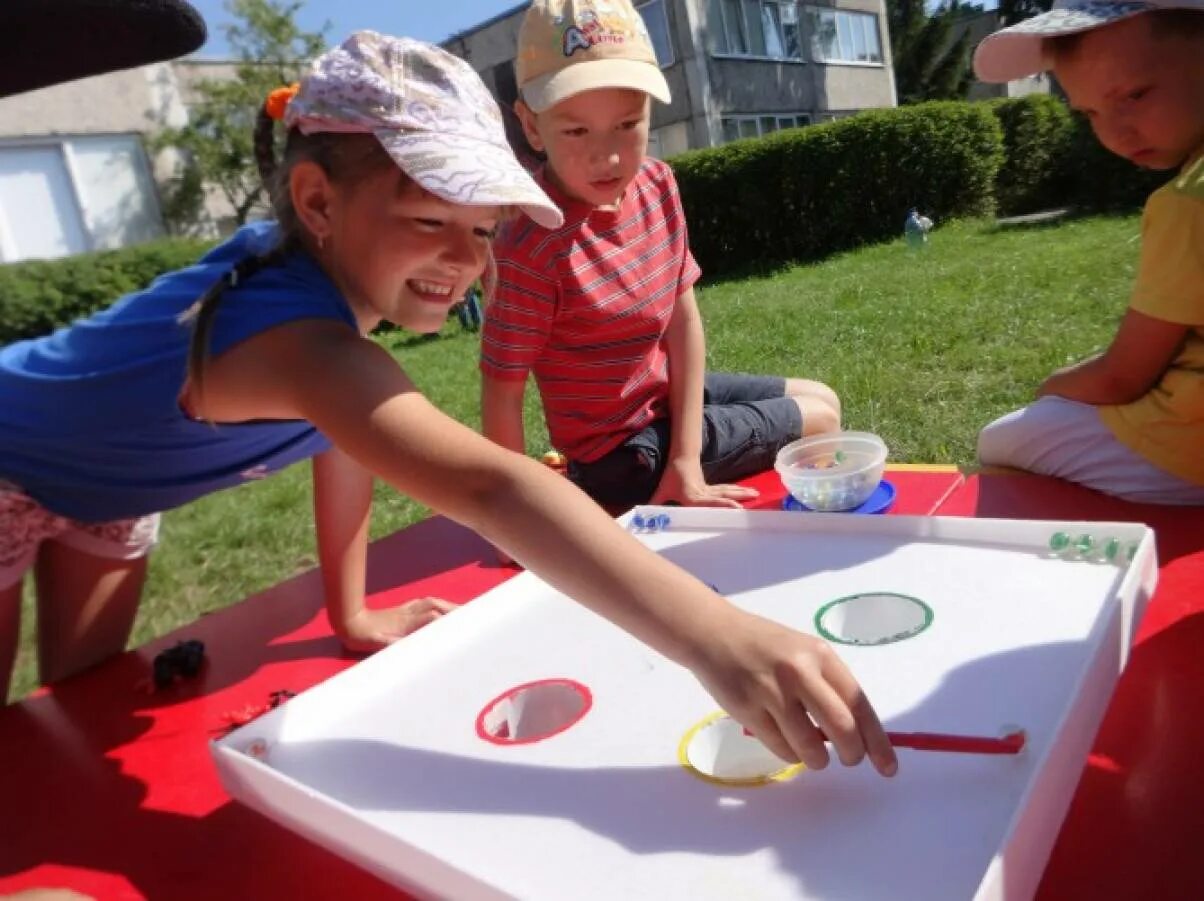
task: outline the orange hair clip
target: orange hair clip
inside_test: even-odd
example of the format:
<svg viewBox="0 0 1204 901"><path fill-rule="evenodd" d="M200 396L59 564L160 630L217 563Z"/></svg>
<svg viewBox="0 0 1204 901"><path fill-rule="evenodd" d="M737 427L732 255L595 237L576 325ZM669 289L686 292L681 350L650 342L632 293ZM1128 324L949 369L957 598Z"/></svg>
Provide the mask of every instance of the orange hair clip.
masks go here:
<svg viewBox="0 0 1204 901"><path fill-rule="evenodd" d="M297 93L299 89L299 83L294 83L288 86L275 89L268 96L264 105L265 111L274 120L283 120L286 106Z"/></svg>

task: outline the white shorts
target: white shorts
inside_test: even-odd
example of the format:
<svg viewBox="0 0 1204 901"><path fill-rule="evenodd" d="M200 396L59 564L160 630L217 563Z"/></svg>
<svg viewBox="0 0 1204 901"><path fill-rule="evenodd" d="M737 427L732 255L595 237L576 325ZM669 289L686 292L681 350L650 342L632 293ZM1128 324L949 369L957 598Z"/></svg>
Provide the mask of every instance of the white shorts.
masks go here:
<svg viewBox="0 0 1204 901"><path fill-rule="evenodd" d="M106 559L133 560L146 556L158 542L160 515L156 514L102 523L86 523L56 515L43 507L16 485L0 480L0 589L7 588L19 581L34 562L38 548L43 541L52 540L79 551Z"/></svg>
<svg viewBox="0 0 1204 901"><path fill-rule="evenodd" d="M983 464L1005 466L1065 479L1129 501L1173 505L1204 505L1204 487L1184 480L1157 467L1119 441L1101 419L1096 406L1049 395L1022 409L1003 416L984 428L978 438L978 457Z"/></svg>

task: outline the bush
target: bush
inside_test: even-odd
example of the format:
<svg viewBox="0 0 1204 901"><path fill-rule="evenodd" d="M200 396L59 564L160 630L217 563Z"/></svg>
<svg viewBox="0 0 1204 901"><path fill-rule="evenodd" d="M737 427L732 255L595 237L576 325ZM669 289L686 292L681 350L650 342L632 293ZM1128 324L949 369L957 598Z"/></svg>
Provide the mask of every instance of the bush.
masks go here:
<svg viewBox="0 0 1204 901"><path fill-rule="evenodd" d="M209 246L209 242L187 239L166 239L123 249L87 254L56 260L22 262L0 266L0 345L44 334L105 307L125 294L143 288L162 273L187 266L196 261Z"/></svg>
<svg viewBox="0 0 1204 901"><path fill-rule="evenodd" d="M990 109L980 104L945 102L866 112L831 123L780 132L764 138L739 141L717 148L689 152L672 158L689 224L691 248L708 275L748 266L817 259L835 252L900 235L908 209L915 206L938 221L957 216L979 216L993 213L995 177L1004 155L1000 125Z"/></svg>
<svg viewBox="0 0 1204 901"><path fill-rule="evenodd" d="M1004 136L1005 160L996 179L996 193L1000 214L1017 215L1068 205L1085 212L1125 211L1140 207L1151 192L1167 180L1169 174L1142 170L1100 146L1087 119L1070 111L1062 100L1048 95L1030 95L1025 97L992 101L988 104L1000 121Z"/></svg>
<svg viewBox="0 0 1204 901"><path fill-rule="evenodd" d="M995 187L999 213L1005 216L1019 215L1066 205L1070 200L1072 186L1068 179L1067 161L1075 138L1076 126L1069 109L1062 101L1047 94L1039 94L1016 98L991 101L990 106L1002 126L1005 158L997 176Z"/></svg>
<svg viewBox="0 0 1204 901"><path fill-rule="evenodd" d="M1153 171L1141 169L1132 163L1107 151L1099 142L1085 118L1075 113L1073 134L1068 155L1066 176L1072 205L1084 212L1113 212L1130 211L1141 207L1152 192L1170 180L1172 173L1165 171Z"/></svg>

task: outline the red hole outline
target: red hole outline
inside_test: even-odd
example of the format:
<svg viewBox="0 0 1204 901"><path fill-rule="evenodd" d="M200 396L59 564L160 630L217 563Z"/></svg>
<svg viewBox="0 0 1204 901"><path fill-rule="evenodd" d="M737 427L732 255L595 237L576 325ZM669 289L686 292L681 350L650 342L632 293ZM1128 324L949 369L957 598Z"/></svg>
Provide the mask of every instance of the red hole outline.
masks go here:
<svg viewBox="0 0 1204 901"><path fill-rule="evenodd" d="M588 687L576 680L565 678L547 678L532 681L515 686L498 695L485 705L476 718L475 725L476 734L483 740L499 746L512 746L533 744L547 739L568 730L586 716L592 708L593 696ZM491 734L485 726L485 719L499 703L512 697L522 691L543 685L560 685L569 687L577 693L584 701L582 708L576 716L555 730L521 739L499 738Z"/></svg>

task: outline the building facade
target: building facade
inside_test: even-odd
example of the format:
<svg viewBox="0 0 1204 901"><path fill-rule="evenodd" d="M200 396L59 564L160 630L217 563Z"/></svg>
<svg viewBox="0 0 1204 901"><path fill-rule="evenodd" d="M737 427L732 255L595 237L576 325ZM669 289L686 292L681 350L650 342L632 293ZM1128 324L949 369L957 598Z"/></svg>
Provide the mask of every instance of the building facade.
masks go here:
<svg viewBox="0 0 1204 901"><path fill-rule="evenodd" d="M672 104L654 104L649 152L663 158L688 150L845 116L864 109L896 105L884 0L636 0L673 95ZM179 160L172 150L150 156L146 139L164 128L184 125L197 80L231 78L233 63L183 60L101 75L0 100L0 263L125 246L165 234L159 187L177 171ZM471 62L506 110L517 97L514 68L519 28L526 2L444 42L445 47ZM232 211L223 197L210 194L201 233L217 235L232 228ZM518 147L522 135L512 114L507 124Z"/></svg>
<svg viewBox="0 0 1204 901"><path fill-rule="evenodd" d="M1054 83L1048 72L1043 72L1036 75L1004 83L984 83L976 79L971 82L966 96L969 101L1019 97L1037 93L1050 93L1054 91ZM964 32L969 34L968 46L971 57L980 42L989 35L1002 27L1001 18L997 10L987 10L976 15L967 17L956 24L950 35L950 40L957 40Z"/></svg>
<svg viewBox="0 0 1204 901"><path fill-rule="evenodd" d="M0 263L33 258L51 258L130 245L166 234L158 186L171 178L180 162L174 150L150 156L145 139L165 128L185 125L193 85L202 78L221 79L233 77L235 64L185 60L113 72L0 99ZM201 233L216 235L229 227L230 207L215 195L208 198Z"/></svg>
<svg viewBox="0 0 1204 901"><path fill-rule="evenodd" d="M671 104L654 104L650 142L652 155L668 157L688 149L716 146L731 140L842 117L865 109L895 106L896 99L884 0L830 0L823 2L784 0L638 0L634 4L644 19L673 97ZM526 8L525 3L443 42L445 47L468 61L480 74L504 108L509 108L517 97L514 68L519 27Z"/></svg>

